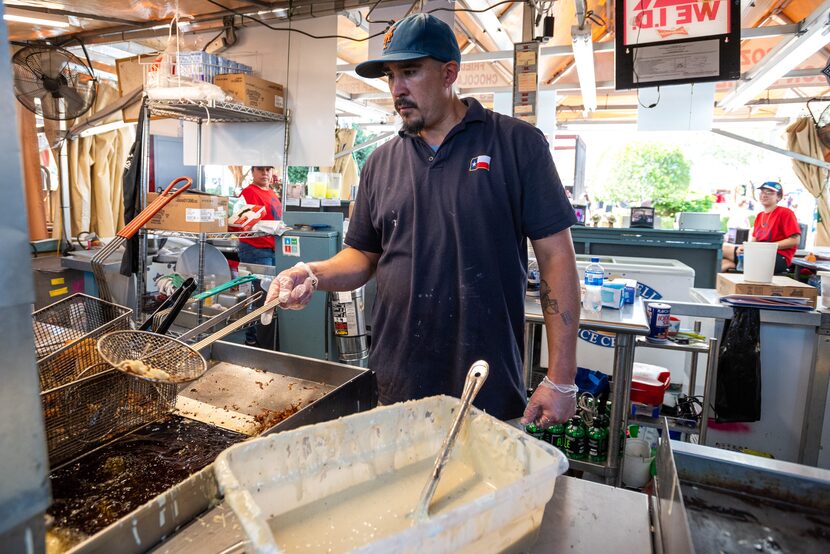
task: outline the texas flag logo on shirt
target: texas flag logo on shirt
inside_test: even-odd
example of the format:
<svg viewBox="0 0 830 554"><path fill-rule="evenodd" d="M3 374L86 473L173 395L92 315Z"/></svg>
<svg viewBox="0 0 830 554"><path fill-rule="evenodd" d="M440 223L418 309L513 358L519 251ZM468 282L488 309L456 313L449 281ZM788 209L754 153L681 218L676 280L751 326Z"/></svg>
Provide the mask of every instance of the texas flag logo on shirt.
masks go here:
<svg viewBox="0 0 830 554"><path fill-rule="evenodd" d="M479 169L484 169L489 171L491 158L490 156L480 155L471 159L469 170L471 172L475 171Z"/></svg>

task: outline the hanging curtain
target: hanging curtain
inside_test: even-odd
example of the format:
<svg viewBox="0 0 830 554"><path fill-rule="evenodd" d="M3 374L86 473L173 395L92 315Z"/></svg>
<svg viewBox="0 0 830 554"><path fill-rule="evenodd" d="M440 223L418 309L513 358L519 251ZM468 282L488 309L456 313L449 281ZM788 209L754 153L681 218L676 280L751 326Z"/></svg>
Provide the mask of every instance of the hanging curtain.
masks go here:
<svg viewBox="0 0 830 554"><path fill-rule="evenodd" d="M121 178L129 147L132 143L135 131L132 126L128 126L97 135L70 140L68 152L71 230L73 236L82 231L91 231L102 237L112 237L124 224L122 182ZM117 89L101 83L92 113L105 109L119 98ZM118 112L100 122L103 124L120 121L122 115Z"/></svg>
<svg viewBox="0 0 830 554"><path fill-rule="evenodd" d="M793 159L792 162L794 171L807 190L816 198L818 214L815 242L815 246L830 246L830 202L828 202L827 185L828 171L815 165ZM789 150L820 160L824 159L820 142L813 121L810 117L802 117L787 128L787 142Z"/></svg>
<svg viewBox="0 0 830 554"><path fill-rule="evenodd" d="M353 185L357 184L358 180L357 166L353 156L350 154L335 159L334 165L327 168L321 168L322 172L337 173L342 174L341 185L341 199L346 200L351 200L350 196ZM335 152L339 153L353 148L356 137L356 130L345 128L338 128L336 131L336 137Z"/></svg>

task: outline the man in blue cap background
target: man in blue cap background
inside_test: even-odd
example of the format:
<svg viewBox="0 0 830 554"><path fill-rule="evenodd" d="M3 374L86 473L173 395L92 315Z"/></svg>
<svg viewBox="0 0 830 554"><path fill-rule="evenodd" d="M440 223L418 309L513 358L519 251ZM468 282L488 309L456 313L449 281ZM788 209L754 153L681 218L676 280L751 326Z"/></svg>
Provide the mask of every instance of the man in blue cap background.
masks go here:
<svg viewBox="0 0 830 554"><path fill-rule="evenodd" d="M349 246L331 259L283 271L271 284L268 300L280 298L285 308L304 307L316 287L329 291L354 290L376 275L377 293L372 319L372 342L369 365L377 374L380 402L388 403L440 394L460 396L469 365L481 358L490 364L490 375L474 404L502 420L520 417L545 426L568 419L575 411L576 341L580 311L578 276L569 228L576 220L560 181L544 134L529 124L484 109L476 99L459 99L453 88L461 66L460 49L450 26L423 12L401 20L387 31L381 57L357 65L356 73L371 78L386 76L396 111L403 123L398 136L378 148L369 158L361 174L359 193L345 242ZM550 351L549 371L527 405L522 363L528 237L532 243L541 272L541 299Z"/></svg>

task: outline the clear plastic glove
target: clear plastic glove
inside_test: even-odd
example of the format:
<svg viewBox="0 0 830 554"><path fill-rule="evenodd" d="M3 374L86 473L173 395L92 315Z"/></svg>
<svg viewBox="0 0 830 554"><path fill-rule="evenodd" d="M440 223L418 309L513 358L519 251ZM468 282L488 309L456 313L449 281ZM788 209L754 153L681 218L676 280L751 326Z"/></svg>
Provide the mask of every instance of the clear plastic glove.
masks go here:
<svg viewBox="0 0 830 554"><path fill-rule="evenodd" d="M309 303L316 288L318 281L307 264L300 262L295 266L278 274L273 280L268 288L266 303L279 299L279 306L283 309L301 310ZM261 316L260 320L263 325L269 325L273 318L273 310Z"/></svg>
<svg viewBox="0 0 830 554"><path fill-rule="evenodd" d="M524 426L532 422L545 428L555 423L564 423L576 413L576 392L563 392L540 385L535 390L524 412L521 422Z"/></svg>

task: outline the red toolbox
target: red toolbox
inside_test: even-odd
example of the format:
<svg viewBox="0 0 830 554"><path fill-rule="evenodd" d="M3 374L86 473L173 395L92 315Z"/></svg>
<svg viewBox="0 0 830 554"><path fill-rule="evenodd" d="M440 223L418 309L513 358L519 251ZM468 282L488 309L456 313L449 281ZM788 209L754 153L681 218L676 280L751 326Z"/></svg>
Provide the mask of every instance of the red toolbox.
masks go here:
<svg viewBox="0 0 830 554"><path fill-rule="evenodd" d="M634 363L630 397L632 402L636 402L653 406L661 406L663 402L663 397L670 384L670 373L668 369L662 367L636 362Z"/></svg>

